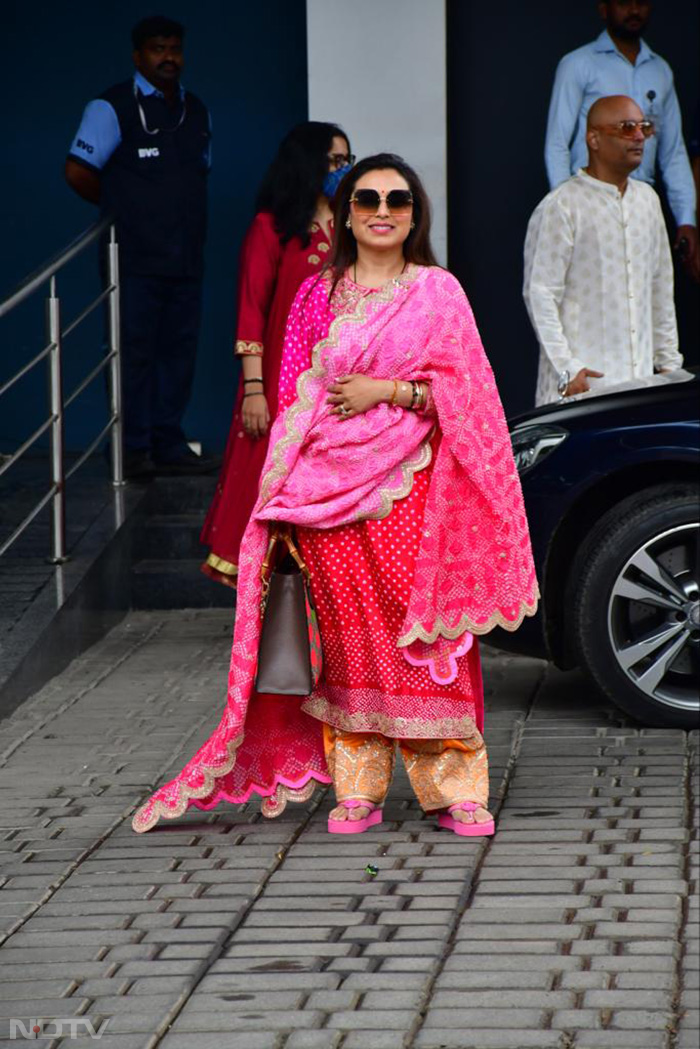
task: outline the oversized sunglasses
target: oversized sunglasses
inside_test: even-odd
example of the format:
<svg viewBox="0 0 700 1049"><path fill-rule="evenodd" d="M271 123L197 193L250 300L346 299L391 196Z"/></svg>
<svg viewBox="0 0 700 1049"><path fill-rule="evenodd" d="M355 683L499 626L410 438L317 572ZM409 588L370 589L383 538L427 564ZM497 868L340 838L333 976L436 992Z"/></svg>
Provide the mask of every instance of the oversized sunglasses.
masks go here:
<svg viewBox="0 0 700 1049"><path fill-rule="evenodd" d="M655 132L655 126L652 120L639 120L641 121L629 120L625 120L614 123L594 126L596 130L603 130L607 133L614 136L631 140L639 129L645 138L651 137Z"/></svg>
<svg viewBox="0 0 700 1049"><path fill-rule="evenodd" d="M392 190L383 198L376 189L357 189L350 200L356 214L362 216L368 216L376 214L379 209L382 198L385 202L388 210L395 215L408 214L413 206L413 197L409 190L398 189Z"/></svg>

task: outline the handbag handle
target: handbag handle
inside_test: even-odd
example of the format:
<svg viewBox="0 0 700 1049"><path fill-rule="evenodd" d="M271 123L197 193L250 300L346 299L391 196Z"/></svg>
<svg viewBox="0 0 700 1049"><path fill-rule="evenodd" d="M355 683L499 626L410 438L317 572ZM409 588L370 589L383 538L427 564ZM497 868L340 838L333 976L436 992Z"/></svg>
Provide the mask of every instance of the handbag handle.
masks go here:
<svg viewBox="0 0 700 1049"><path fill-rule="evenodd" d="M308 583L311 577L310 571L303 560L288 528L273 525L266 553L263 559L261 567L262 592L261 599L261 608L264 613L269 591L271 571L272 557L278 542L285 542L289 553Z"/></svg>

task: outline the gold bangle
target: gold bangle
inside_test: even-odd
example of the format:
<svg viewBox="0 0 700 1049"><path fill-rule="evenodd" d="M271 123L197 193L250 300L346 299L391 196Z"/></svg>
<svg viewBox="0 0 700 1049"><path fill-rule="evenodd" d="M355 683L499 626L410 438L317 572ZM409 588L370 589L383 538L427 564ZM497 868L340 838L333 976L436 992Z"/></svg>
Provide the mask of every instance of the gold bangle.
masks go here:
<svg viewBox="0 0 700 1049"><path fill-rule="evenodd" d="M248 356L263 357L263 345L261 342L253 341L238 340L235 344L235 348L234 352L236 356Z"/></svg>
<svg viewBox="0 0 700 1049"><path fill-rule="evenodd" d="M389 402L391 406L396 406L398 397L399 387L399 380L393 379L394 388L390 402Z"/></svg>

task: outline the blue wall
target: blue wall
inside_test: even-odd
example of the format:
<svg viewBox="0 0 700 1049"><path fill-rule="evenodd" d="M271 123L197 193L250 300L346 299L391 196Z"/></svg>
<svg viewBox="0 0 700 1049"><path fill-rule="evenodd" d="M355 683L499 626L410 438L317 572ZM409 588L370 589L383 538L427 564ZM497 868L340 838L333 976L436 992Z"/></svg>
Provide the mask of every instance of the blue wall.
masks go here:
<svg viewBox="0 0 700 1049"><path fill-rule="evenodd" d="M232 337L238 247L251 216L257 184L282 135L295 123L307 118L306 0L270 0L257 4L203 0L198 3L112 3L30 4L13 1L3 6L4 41L1 80L6 157L0 176L0 225L3 247L0 256L0 297L95 219L96 210L73 195L63 180L63 162L86 102L111 84L127 78L131 72L130 28L138 19L159 9L186 24L184 84L204 100L213 114L214 163L210 181L210 219L205 287L205 312L194 393L186 419L188 436L221 448L228 432L234 389ZM45 373L41 367L0 400L0 452L12 450L46 415ZM13 317L0 320L0 383L43 345L43 297L39 293ZM84 328L65 341L66 391L101 358L102 318L96 314ZM105 422L104 388L98 379L68 413L67 447L82 448ZM59 286L66 321L99 289L95 253L74 264Z"/></svg>

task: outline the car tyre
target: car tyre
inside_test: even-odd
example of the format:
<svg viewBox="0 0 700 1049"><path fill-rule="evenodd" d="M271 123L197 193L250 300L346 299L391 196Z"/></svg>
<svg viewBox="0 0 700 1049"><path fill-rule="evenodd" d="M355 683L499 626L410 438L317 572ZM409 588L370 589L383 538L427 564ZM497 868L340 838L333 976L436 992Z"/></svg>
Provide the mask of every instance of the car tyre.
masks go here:
<svg viewBox="0 0 700 1049"><path fill-rule="evenodd" d="M700 699L697 694L700 653L700 629L692 629L698 614L698 571L699 493L692 485L665 485L639 493L610 510L595 527L575 563L581 569L574 581L574 599L571 626L579 663L604 695L637 720L650 726L697 728ZM653 563L661 566L659 588L643 569ZM670 602L680 601L680 592L686 593L687 603L674 612ZM635 601L640 585L654 596ZM665 608L658 603L664 596L664 579L668 583ZM661 680L651 687L662 666L667 667ZM646 653L635 665L628 665L641 652ZM674 645L679 654L669 658ZM681 672L673 669L682 663Z"/></svg>

